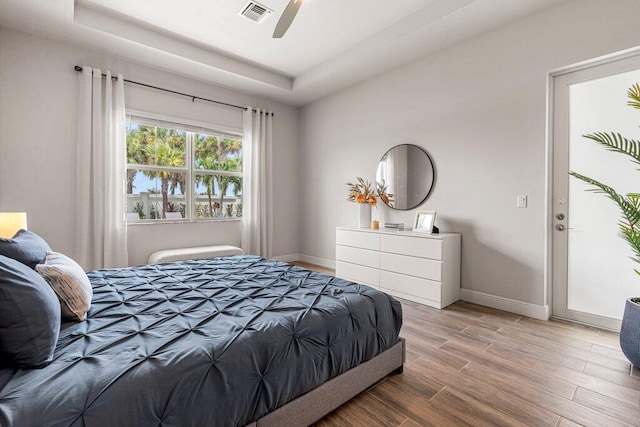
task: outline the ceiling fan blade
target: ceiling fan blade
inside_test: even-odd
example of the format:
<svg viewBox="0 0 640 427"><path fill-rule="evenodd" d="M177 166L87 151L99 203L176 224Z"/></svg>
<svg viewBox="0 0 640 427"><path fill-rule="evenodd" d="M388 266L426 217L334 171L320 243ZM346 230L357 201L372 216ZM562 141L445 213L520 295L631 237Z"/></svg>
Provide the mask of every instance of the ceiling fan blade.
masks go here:
<svg viewBox="0 0 640 427"><path fill-rule="evenodd" d="M283 12L276 26L273 34L273 38L282 38L290 26L304 0L290 0L290 1Z"/></svg>

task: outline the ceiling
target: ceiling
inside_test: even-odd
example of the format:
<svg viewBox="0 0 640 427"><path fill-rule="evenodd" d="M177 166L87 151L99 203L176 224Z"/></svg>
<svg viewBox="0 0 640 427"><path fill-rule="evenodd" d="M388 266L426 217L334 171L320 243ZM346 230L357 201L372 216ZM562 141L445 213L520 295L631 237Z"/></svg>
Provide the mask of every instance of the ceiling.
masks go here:
<svg viewBox="0 0 640 427"><path fill-rule="evenodd" d="M300 106L451 45L563 1L555 0L305 0L289 30L282 39L273 39L271 35L279 17L289 0L257 0L273 12L259 24L239 15L247 0L57 0L0 0L0 25L88 48L216 84L276 99L289 104Z"/></svg>

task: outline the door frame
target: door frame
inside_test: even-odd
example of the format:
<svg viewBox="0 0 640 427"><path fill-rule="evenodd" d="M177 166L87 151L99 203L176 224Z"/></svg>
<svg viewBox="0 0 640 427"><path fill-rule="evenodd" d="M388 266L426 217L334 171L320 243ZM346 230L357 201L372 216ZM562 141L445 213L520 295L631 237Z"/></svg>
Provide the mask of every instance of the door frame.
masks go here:
<svg viewBox="0 0 640 427"><path fill-rule="evenodd" d="M554 223L553 214L554 166L553 162L554 148L554 112L555 84L556 78L568 74L631 58L640 56L640 46L616 52L552 70L547 72L546 105L545 183L545 213L544 264L544 300L548 307L549 317L554 318L553 295L553 241ZM613 324L606 328L615 331L619 331L619 322ZM588 314L583 321L570 320L571 322L588 324ZM563 321L568 319L559 318Z"/></svg>

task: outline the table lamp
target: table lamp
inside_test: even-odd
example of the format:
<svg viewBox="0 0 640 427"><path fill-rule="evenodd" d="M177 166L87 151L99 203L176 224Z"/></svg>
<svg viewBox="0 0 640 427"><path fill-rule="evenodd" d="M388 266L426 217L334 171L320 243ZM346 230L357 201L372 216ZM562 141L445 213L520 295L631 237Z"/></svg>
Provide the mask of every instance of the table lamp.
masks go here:
<svg viewBox="0 0 640 427"><path fill-rule="evenodd" d="M23 212L0 212L0 238L11 238L21 229L27 229L27 214Z"/></svg>

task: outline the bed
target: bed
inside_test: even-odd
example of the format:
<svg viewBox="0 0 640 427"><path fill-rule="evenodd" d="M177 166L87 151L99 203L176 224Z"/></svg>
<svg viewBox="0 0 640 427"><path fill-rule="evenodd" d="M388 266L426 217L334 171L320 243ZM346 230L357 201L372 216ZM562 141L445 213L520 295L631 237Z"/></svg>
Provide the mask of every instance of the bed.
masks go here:
<svg viewBox="0 0 640 427"><path fill-rule="evenodd" d="M63 324L52 364L42 369L27 370L4 367L0 370L0 426L141 426L145 425L186 426L305 425L311 423L393 371L402 370L404 346L399 336L402 319L400 302L369 287L280 262L253 256L236 256L116 269L99 270L88 272L94 292L91 309L85 322Z"/></svg>

